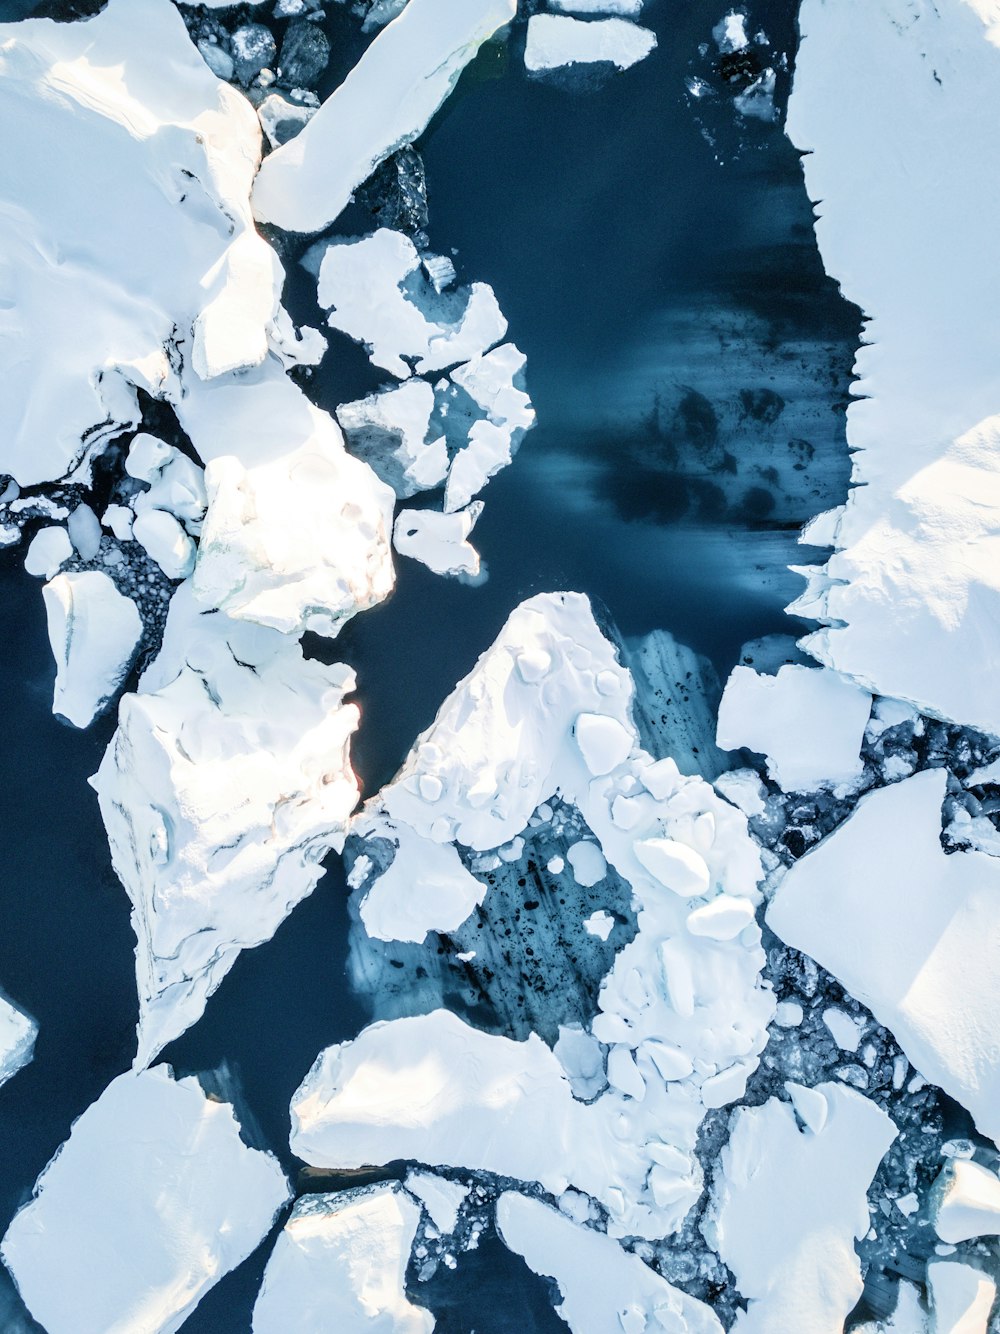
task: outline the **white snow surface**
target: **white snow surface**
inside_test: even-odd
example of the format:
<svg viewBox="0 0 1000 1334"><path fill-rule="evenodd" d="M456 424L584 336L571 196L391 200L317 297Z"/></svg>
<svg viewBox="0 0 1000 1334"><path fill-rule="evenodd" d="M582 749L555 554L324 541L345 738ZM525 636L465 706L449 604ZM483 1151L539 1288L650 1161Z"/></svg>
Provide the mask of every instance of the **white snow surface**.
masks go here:
<svg viewBox="0 0 1000 1334"><path fill-rule="evenodd" d="M972 1266L956 1262L932 1261L927 1270L934 1334L987 1334L988 1321L996 1295L996 1284L988 1274Z"/></svg>
<svg viewBox="0 0 1000 1334"><path fill-rule="evenodd" d="M891 1031L914 1067L967 1108L982 1133L1000 1139L1000 982L995 963L1000 945L1000 861L979 851L944 853L940 843L941 807L946 788L946 770L935 768L865 796L844 824L789 869L767 912L768 925L784 942L812 956Z"/></svg>
<svg viewBox="0 0 1000 1334"><path fill-rule="evenodd" d="M468 538L482 511L483 501L474 501L465 509L452 514L428 509L401 509L397 515L393 532L393 545L400 554L419 561L436 574L477 576L480 572L480 556Z"/></svg>
<svg viewBox="0 0 1000 1334"><path fill-rule="evenodd" d="M769 777L788 793L850 784L862 774L861 746L871 710L871 695L839 673L828 669L786 664L774 676L757 673L752 667L736 666L727 681L718 714L717 745L726 750L744 748L766 755Z"/></svg>
<svg viewBox="0 0 1000 1334"><path fill-rule="evenodd" d="M808 195L820 202L816 233L825 268L867 315L847 422L855 485L836 523L836 550L824 567L817 567L795 609L824 625L803 642L815 656L878 693L910 700L923 711L1000 733L1000 701L992 683L1000 657L1000 329L995 315L1000 299L994 219L1000 210L1000 49L993 3L925 0L848 0L837 4L805 0L798 13L801 36L786 131L801 151Z"/></svg>
<svg viewBox="0 0 1000 1334"><path fill-rule="evenodd" d="M187 584L174 593L160 654L141 677L137 693L123 697L117 729L94 780L116 870L131 900L140 1011L136 1065L147 1065L163 1046L195 1022L241 949L267 941L294 905L311 892L322 872L321 859L331 847L340 847L358 792L347 749L360 712L342 698L355 687L351 669L304 659L299 644L275 631L200 610Z"/></svg>
<svg viewBox="0 0 1000 1334"><path fill-rule="evenodd" d="M325 1194L306 1194L297 1202L273 1249L253 1312L252 1334L431 1334L436 1324L430 1312L409 1302L404 1287L405 1273L420 1217L419 1205L395 1182Z"/></svg>
<svg viewBox="0 0 1000 1334"><path fill-rule="evenodd" d="M0 992L0 1087L5 1083L32 1059L38 1028L37 1022Z"/></svg>
<svg viewBox="0 0 1000 1334"><path fill-rule="evenodd" d="M417 138L453 88L463 68L474 57L481 44L514 18L517 0L409 0L402 12L375 37L358 63L298 135L266 158L254 186L253 205L258 219L297 233L316 233L338 218L354 191L386 156Z"/></svg>
<svg viewBox="0 0 1000 1334"><path fill-rule="evenodd" d="M676 1334L722 1334L722 1326L709 1307L673 1286L636 1256L625 1252L613 1238L577 1223L538 1200L513 1192L504 1192L496 1203L497 1228L507 1247L521 1255L533 1272L556 1279L563 1301L555 1309L574 1334L609 1334L613 1331L637 1332L661 1330Z"/></svg>
<svg viewBox="0 0 1000 1334"><path fill-rule="evenodd" d="M994 1236L1000 1234L1000 1177L994 1172L972 1161L956 1159L947 1164L934 1187L933 1196L933 1221L938 1236L947 1244L955 1244L981 1236Z"/></svg>
<svg viewBox="0 0 1000 1334"><path fill-rule="evenodd" d="M740 1294L749 1301L747 1311L737 1317L733 1334L840 1334L862 1291L860 1262L853 1243L870 1229L866 1192L874 1173L897 1133L894 1123L876 1104L838 1083L825 1083L811 1092L826 1103L823 1116L800 1128L792 1105L773 1098L759 1107L740 1107L734 1114L730 1138L722 1153L705 1230L707 1239L734 1274Z"/></svg>
<svg viewBox="0 0 1000 1334"><path fill-rule="evenodd" d="M111 0L103 13L70 24L35 18L0 26L0 113L6 144L0 202L0 467L24 485L59 479L100 451L109 438L139 420L134 385L159 395L172 376L166 348L180 342L197 377L257 363L265 356L267 328L277 308L282 272L276 256L254 229L248 197L260 154L260 127L248 101L209 72L170 0Z"/></svg>
<svg viewBox="0 0 1000 1334"><path fill-rule="evenodd" d="M307 629L331 636L354 614L386 598L393 585L390 537L394 495L365 464L347 454L339 428L329 414L313 406L272 356L244 375L223 377L191 389L178 406L178 418L205 462L208 502L193 580L196 595L205 608L220 608L230 617L298 635Z"/></svg>
<svg viewBox="0 0 1000 1334"><path fill-rule="evenodd" d="M43 589L49 639L56 665L53 712L80 728L86 728L114 696L132 667L142 634L142 620L134 602L119 591L109 576L99 571L78 571L57 574Z"/></svg>
<svg viewBox="0 0 1000 1334"><path fill-rule="evenodd" d="M352 822L354 835L395 845L395 858L362 889L360 915L368 932L382 939L422 940L427 931L453 929L487 892L460 854L501 848L519 837L537 807L557 793L578 806L595 839L593 852L629 881L635 894L639 934L619 955L602 985L592 1033L610 1046L615 1088L587 1108L576 1102L562 1065L537 1038L519 1044L477 1032L446 1012L369 1027L353 1042L325 1052L295 1098L297 1153L318 1166L340 1167L405 1158L435 1166L484 1167L527 1180L541 1180L556 1194L572 1184L604 1201L617 1234L659 1236L676 1227L702 1187L693 1145L705 1110L740 1098L764 1044L774 998L760 985L760 932L753 918L761 863L742 816L700 779L682 777L671 760L655 762L641 750L631 717L632 683L581 594L551 594L534 597L514 611L494 644L449 697L398 773ZM705 934L691 917L720 903L729 915L735 902L742 914L735 930ZM625 828L615 822L622 795L631 798ZM426 1085L413 1123L408 1103Z"/></svg>
<svg viewBox="0 0 1000 1334"><path fill-rule="evenodd" d="M556 69L575 64L607 62L624 71L648 56L656 46L656 37L652 31L621 17L581 19L562 14L535 14L529 19L524 58L526 68L533 72Z"/></svg>
<svg viewBox="0 0 1000 1334"><path fill-rule="evenodd" d="M3 1240L0 1252L34 1318L51 1334L168 1334L179 1329L205 1292L251 1253L268 1231L288 1196L288 1186L274 1156L245 1146L231 1106L205 1095L194 1077L175 1081L167 1066L118 1076L74 1124L70 1136L39 1177L33 1199L17 1213Z"/></svg>
<svg viewBox="0 0 1000 1334"><path fill-rule="evenodd" d="M318 305L329 311L328 324L369 347L372 362L402 380L410 377L412 360L418 373L435 372L480 355L502 339L508 328L491 287L477 281L445 303L437 294L427 313L401 286L421 269L421 258L411 238L398 231L382 228L360 239L334 240L327 246L320 263L317 293Z"/></svg>

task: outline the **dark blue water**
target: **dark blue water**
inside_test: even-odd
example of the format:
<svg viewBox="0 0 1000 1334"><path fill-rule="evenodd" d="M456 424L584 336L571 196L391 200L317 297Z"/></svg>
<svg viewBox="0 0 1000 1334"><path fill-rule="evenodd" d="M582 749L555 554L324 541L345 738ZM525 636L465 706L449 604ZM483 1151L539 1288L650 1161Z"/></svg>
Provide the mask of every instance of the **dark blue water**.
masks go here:
<svg viewBox="0 0 1000 1334"><path fill-rule="evenodd" d="M427 167L432 247L456 254L462 277L491 282L528 362L528 386L540 419L511 468L490 483L475 538L491 575L478 589L444 581L403 560L393 598L350 624L335 649L358 669L363 721L354 760L369 792L390 776L452 685L471 667L518 601L540 590L579 589L596 597L626 636L664 627L712 659L724 677L749 637L797 629L781 609L799 588L787 571L798 523L843 498L848 468L841 427L858 318L822 274L796 155L776 126L740 127L720 103L711 122L714 147L686 103L683 85L724 6L652 0L648 17L660 47L643 65L583 91L529 82L512 49L483 53L420 144ZM10 553L0 557L5 613L0 659L3 763L0 983L41 1022L35 1060L0 1092L0 1229L8 1221L77 1117L131 1060L136 1009L127 900L112 871L95 798L87 784L114 726L106 719L83 735L55 723L50 712L52 674L39 587ZM277 1152L294 1182L300 1169L287 1148L289 1098L321 1047L354 1035L366 1017L345 982L346 892L339 866L333 863L317 890L263 947L242 955L196 1027L164 1053L179 1073L222 1069L252 1139ZM436 1310L442 1334L565 1329L551 1311L546 1286L494 1241L413 1294ZM767 431L739 411L739 393L769 388L786 404L774 431L805 438L811 452L793 491L755 463ZM185 1328L200 1334L246 1333L268 1243L207 1296ZM378 384L362 353L344 340L335 342L310 391L329 408ZM718 425L719 445L737 459L738 476L698 462L703 443L677 404L704 400ZM795 3L757 5L751 17L793 59ZM291 273L288 297L295 315L318 319L302 271ZM0 18L19 18L31 5L0 0ZM355 46L344 36L333 64L349 65ZM330 27L346 35L344 10L334 5Z"/></svg>

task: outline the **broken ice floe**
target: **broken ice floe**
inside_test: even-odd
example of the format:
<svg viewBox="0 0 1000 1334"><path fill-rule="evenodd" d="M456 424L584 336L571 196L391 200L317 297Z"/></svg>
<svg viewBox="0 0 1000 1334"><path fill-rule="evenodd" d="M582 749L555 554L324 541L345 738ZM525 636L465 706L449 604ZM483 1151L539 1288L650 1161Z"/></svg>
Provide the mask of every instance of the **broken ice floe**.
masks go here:
<svg viewBox="0 0 1000 1334"><path fill-rule="evenodd" d="M408 1300L404 1280L420 1217L420 1207L397 1182L349 1189L333 1194L310 1194L299 1199L280 1233L268 1262L253 1314L253 1334L323 1334L330 1330L391 1330L395 1334L430 1334L435 1324L432 1314Z"/></svg>
<svg viewBox="0 0 1000 1334"><path fill-rule="evenodd" d="M652 31L625 18L616 16L578 18L564 13L542 14L529 17L524 56L525 66L529 72L536 73L581 65L606 64L624 71L645 58L656 48L656 36ZM558 9L571 8L559 4Z"/></svg>
<svg viewBox="0 0 1000 1334"><path fill-rule="evenodd" d="M515 16L515 0L411 0L371 43L358 63L297 136L276 150L265 160L254 185L253 202L256 218L294 232L317 233L336 220L354 192L384 158L420 135L480 46ZM388 100L381 93L388 86L395 90Z"/></svg>
<svg viewBox="0 0 1000 1334"><path fill-rule="evenodd" d="M0 1253L32 1315L52 1334L101 1334L113 1330L177 1331L207 1290L249 1255L268 1231L288 1196L288 1187L277 1161L269 1154L245 1146L231 1106L205 1095L195 1078L175 1080L167 1066L118 1077L74 1124L70 1135L38 1179L33 1198L18 1212L3 1238Z"/></svg>
<svg viewBox="0 0 1000 1334"><path fill-rule="evenodd" d="M567 1073L535 1035L522 1045L473 1030L445 1012L373 1025L352 1042L325 1052L295 1098L296 1145L305 1159L325 1168L408 1158L429 1163L476 1167L562 1189L570 1183L598 1197L610 1212L615 1234L659 1235L677 1225L701 1190L693 1143L706 1107L720 1107L740 1097L758 1058L773 1002L757 981L762 959L754 911L759 864L739 814L699 779L684 779L670 760L655 762L640 750L630 714L631 682L579 595L539 596L516 609L496 642L442 708L398 775L365 809L354 828L373 847L358 879L363 923L380 937L419 940L432 928L452 929L486 893L457 850L486 852L519 840L536 809L556 794L577 806L596 837L593 847L631 885L638 908L638 935L619 952L601 988L592 1035L607 1046L608 1090L588 1106L577 1102ZM611 1162L584 1149L622 1114L633 1127ZM414 1125L405 1110L410 1083L434 1079L433 1112ZM484 1072L474 1085L461 1088L463 1053L475 1054ZM386 1072L374 1102L360 1092L377 1065ZM503 1070L511 1092L498 1107L490 1091ZM395 859L387 866L379 846L396 845ZM526 1099L522 1079L529 1079L536 1092Z"/></svg>
<svg viewBox="0 0 1000 1334"><path fill-rule="evenodd" d="M0 1087L32 1059L38 1028L37 1022L0 992Z"/></svg>
<svg viewBox="0 0 1000 1334"><path fill-rule="evenodd" d="M97 570L58 574L43 587L49 639L56 664L53 711L82 729L111 701L131 669L142 637L142 621L134 602L117 589L109 576Z"/></svg>
<svg viewBox="0 0 1000 1334"><path fill-rule="evenodd" d="M359 793L347 750L360 713L343 699L355 686L351 670L305 660L297 642L275 631L200 610L186 585L173 598L162 648L139 682L138 691L122 699L118 726L94 780L116 870L132 901L140 1011L137 1064L143 1066L196 1019L242 949L266 941L291 909L313 889L322 872L322 857L340 844Z"/></svg>

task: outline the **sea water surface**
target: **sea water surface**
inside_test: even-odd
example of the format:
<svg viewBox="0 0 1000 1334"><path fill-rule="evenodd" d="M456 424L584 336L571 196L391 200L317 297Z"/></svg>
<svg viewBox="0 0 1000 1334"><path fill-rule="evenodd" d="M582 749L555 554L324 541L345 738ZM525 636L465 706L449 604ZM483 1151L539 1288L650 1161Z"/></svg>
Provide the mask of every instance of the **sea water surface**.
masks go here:
<svg viewBox="0 0 1000 1334"><path fill-rule="evenodd" d="M438 578L401 559L397 590L384 605L356 618L327 652L356 666L363 718L353 757L368 794L393 774L418 733L520 601L536 592L569 589L590 593L627 637L663 627L712 660L723 680L749 638L803 630L782 611L801 585L785 566L810 556L795 544L800 523L844 499L849 471L843 424L859 318L821 271L797 155L776 123L741 120L712 68L711 30L725 12L721 3L649 1L644 18L659 38L654 55L627 73L575 81L530 81L519 59L524 33L483 51L418 145L427 167L431 247L454 256L461 279L490 282L527 361L527 383L539 418L512 466L489 484L475 537L490 574L478 588ZM35 1060L0 1091L0 1228L4 1228L76 1118L132 1060L136 1009L128 902L113 873L95 796L87 784L115 727L107 717L82 734L55 722L50 711L53 674L39 585L21 570L22 552L0 553L5 629L0 645L3 767L0 983L41 1024ZM179 1073L215 1071L216 1086L235 1097L247 1139L275 1151L294 1184L302 1167L288 1151L288 1101L321 1047L353 1036L368 1017L346 980L346 889L338 860L331 857L326 876L266 945L242 955L196 1026L163 1054ZM493 1239L412 1293L437 1314L439 1334L560 1331L546 1285ZM271 1241L210 1293L184 1327L195 1334L245 1334ZM336 334L309 391L330 409L381 384L361 350ZM753 5L748 28L763 31L789 64L779 80L779 104L786 93L797 42L793 0ZM328 83L335 84L361 47L344 7L330 6L329 28L337 43ZM309 277L292 264L287 298L295 318L319 322ZM33 1328L9 1292L3 1329ZM686 92L691 77L704 77L715 91L699 103ZM21 18L30 4L0 0L0 18ZM354 208L340 230L365 226Z"/></svg>

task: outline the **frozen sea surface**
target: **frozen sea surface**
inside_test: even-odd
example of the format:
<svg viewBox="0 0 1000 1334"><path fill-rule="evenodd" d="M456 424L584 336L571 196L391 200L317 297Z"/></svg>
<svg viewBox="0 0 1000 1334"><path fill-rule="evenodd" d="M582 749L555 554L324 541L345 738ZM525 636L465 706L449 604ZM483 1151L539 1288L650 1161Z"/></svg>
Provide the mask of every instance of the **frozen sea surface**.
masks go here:
<svg viewBox="0 0 1000 1334"><path fill-rule="evenodd" d="M490 575L478 588L443 580L403 559L394 596L348 625L334 649L358 670L365 719L353 755L368 794L394 773L416 736L520 600L542 590L577 588L603 603L624 637L662 628L711 660L724 680L745 640L795 626L780 610L801 588L785 564L806 558L795 542L800 523L843 499L848 470L842 423L858 319L822 272L796 154L776 124L742 120L720 96L710 121L690 107L685 85L723 7L651 0L642 20L657 32L657 51L629 72L606 79L529 81L514 45L484 49L422 141L434 249L456 254L461 276L491 283L528 362L528 384L539 419L512 466L492 481L475 537ZM82 734L59 725L50 714L52 673L41 601L16 552L0 556L7 630L0 643L0 697L4 716L0 979L41 1025L35 1058L0 1094L0 1231L4 1228L75 1119L130 1062L136 1009L128 902L112 871L96 801L87 785L114 727L107 717ZM240 957L197 1026L163 1053L179 1074L220 1068L247 1135L275 1152L300 1189L331 1189L330 1178L312 1182L288 1152L288 1102L319 1048L354 1037L370 1012L348 983L349 915L343 873L337 863L269 943ZM435 1310L441 1334L561 1330L544 1282L489 1237L452 1272L443 1267L413 1294ZM246 1332L270 1241L208 1294L184 1328L196 1334ZM358 347L337 336L309 391L327 408L359 398L382 383ZM343 7L333 4L327 22L336 50L327 79L332 87L357 56L359 39ZM753 9L775 47L794 57L796 5L789 0ZM317 323L308 275L290 263L289 305L295 317ZM344 217L342 230L370 230L372 214L359 204ZM22 0L0 0L0 19L17 19L33 9Z"/></svg>

